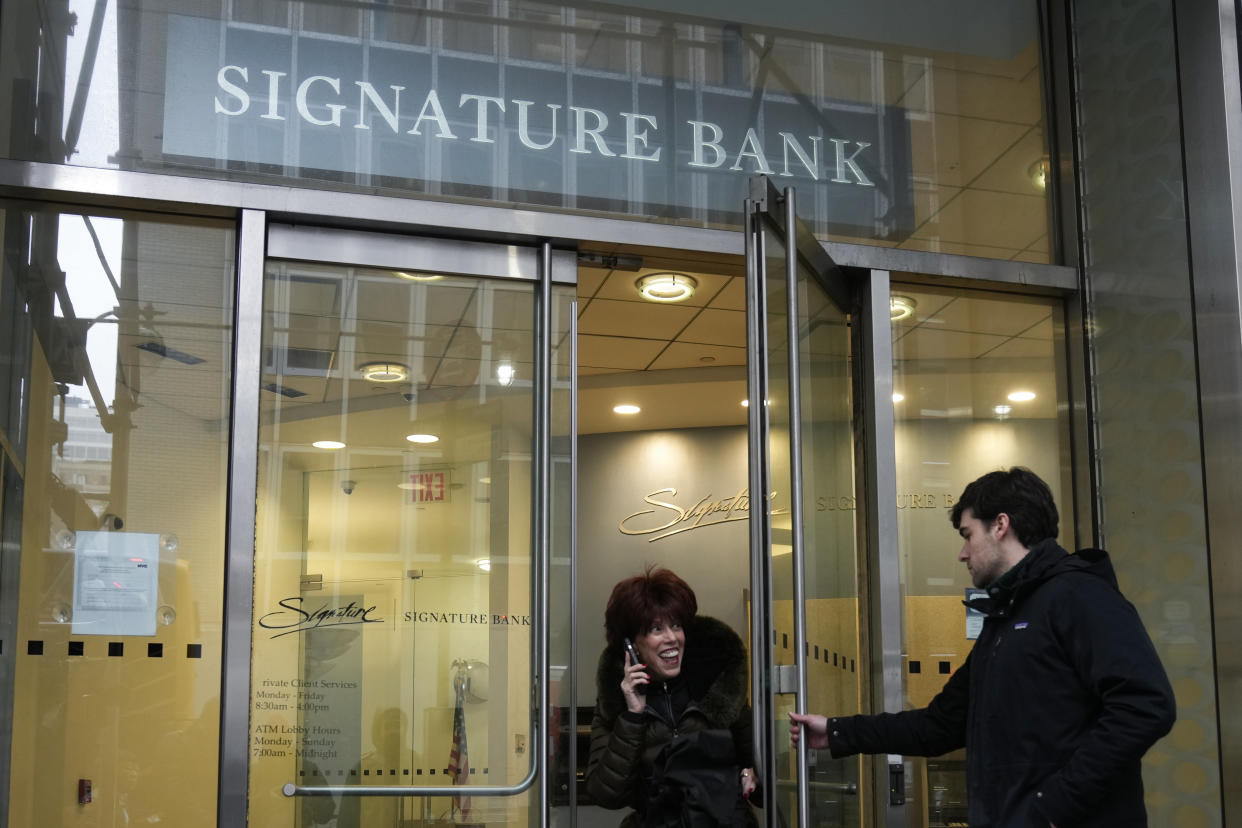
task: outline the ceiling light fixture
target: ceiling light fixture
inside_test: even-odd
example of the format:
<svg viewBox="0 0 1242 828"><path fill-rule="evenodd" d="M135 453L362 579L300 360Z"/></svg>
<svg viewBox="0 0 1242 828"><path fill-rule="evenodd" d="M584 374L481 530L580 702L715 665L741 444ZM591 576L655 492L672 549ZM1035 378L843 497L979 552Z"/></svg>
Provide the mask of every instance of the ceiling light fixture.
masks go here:
<svg viewBox="0 0 1242 828"><path fill-rule="evenodd" d="M331 450L335 450L343 448L347 445L343 442L334 440L320 440L312 442L312 446L320 449Z"/></svg>
<svg viewBox="0 0 1242 828"><path fill-rule="evenodd" d="M391 383L405 381L409 376L409 366L396 362L386 361L366 362L358 368L365 380L378 383Z"/></svg>
<svg viewBox="0 0 1242 828"><path fill-rule="evenodd" d="M442 280L444 276L440 274L435 274L418 272L400 271L393 271L394 276L408 281L421 282L429 282Z"/></svg>
<svg viewBox="0 0 1242 828"><path fill-rule="evenodd" d="M902 402L905 398L903 394L899 392L894 392L892 395L892 399L893 403L897 403Z"/></svg>
<svg viewBox="0 0 1242 828"><path fill-rule="evenodd" d="M890 321L897 321L905 319L911 316L917 306L916 300L902 295L892 295L890 298Z"/></svg>
<svg viewBox="0 0 1242 828"><path fill-rule="evenodd" d="M749 404L749 403L748 399L743 399L741 402L741 406L744 407L748 408Z"/></svg>
<svg viewBox="0 0 1242 828"><path fill-rule="evenodd" d="M1008 394L1007 399L1014 402L1025 402L1033 400L1037 397L1034 392L1026 390L1019 390Z"/></svg>
<svg viewBox="0 0 1242 828"><path fill-rule="evenodd" d="M1012 410L1012 406L1001 404L995 406L993 410L998 417L1003 418L1010 414Z"/></svg>
<svg viewBox="0 0 1242 828"><path fill-rule="evenodd" d="M676 302L692 297L699 284L695 278L686 274L675 272L660 272L641 277L637 280L635 284L639 294L650 301L661 302Z"/></svg>
<svg viewBox="0 0 1242 828"><path fill-rule="evenodd" d="M512 385L516 374L516 370L510 362L504 361L499 364L496 371L499 384L506 387Z"/></svg>
<svg viewBox="0 0 1242 828"><path fill-rule="evenodd" d="M485 558L477 561L476 564L479 569L486 572L490 571L491 567L490 559Z"/></svg>
<svg viewBox="0 0 1242 828"><path fill-rule="evenodd" d="M416 433L405 436L407 441L418 444L429 444L438 442L440 438L436 435L421 433Z"/></svg>
<svg viewBox="0 0 1242 828"><path fill-rule="evenodd" d="M1047 182L1050 172L1050 160L1046 157L1041 157L1031 164L1027 171L1028 176L1035 188L1041 191L1045 190L1047 186Z"/></svg>
<svg viewBox="0 0 1242 828"><path fill-rule="evenodd" d="M642 410L639 406L631 404L622 404L614 406L613 411L618 414L627 415L633 415L638 413Z"/></svg>

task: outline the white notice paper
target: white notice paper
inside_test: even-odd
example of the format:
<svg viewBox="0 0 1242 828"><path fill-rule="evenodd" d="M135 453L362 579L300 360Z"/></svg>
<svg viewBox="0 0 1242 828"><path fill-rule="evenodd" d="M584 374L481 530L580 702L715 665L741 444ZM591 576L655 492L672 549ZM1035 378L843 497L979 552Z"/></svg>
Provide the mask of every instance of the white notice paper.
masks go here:
<svg viewBox="0 0 1242 828"><path fill-rule="evenodd" d="M154 635L156 631L159 549L158 534L90 531L79 531L76 535L72 633L95 635Z"/></svg>
<svg viewBox="0 0 1242 828"><path fill-rule="evenodd" d="M981 632L985 616L982 612L973 608L967 604L966 609L966 638L969 640L977 640ZM987 595L986 590L974 588L965 589L966 601L977 595Z"/></svg>

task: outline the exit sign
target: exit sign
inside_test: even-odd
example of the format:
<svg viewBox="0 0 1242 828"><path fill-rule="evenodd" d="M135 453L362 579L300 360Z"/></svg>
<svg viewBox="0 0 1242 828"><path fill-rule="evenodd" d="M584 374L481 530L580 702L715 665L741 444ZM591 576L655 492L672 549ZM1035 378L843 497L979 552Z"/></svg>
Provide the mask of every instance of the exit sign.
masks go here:
<svg viewBox="0 0 1242 828"><path fill-rule="evenodd" d="M412 473L408 476L411 492L411 502L418 504L441 502L447 501L449 486L448 475L447 471L428 471Z"/></svg>

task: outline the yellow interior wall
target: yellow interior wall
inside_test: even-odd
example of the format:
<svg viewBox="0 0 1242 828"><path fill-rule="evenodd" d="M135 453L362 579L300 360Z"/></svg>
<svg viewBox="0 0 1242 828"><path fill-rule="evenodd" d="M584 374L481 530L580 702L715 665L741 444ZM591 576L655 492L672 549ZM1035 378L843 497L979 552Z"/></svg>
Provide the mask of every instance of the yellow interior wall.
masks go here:
<svg viewBox="0 0 1242 828"><path fill-rule="evenodd" d="M30 423L24 501L15 673L9 825L47 828L141 824L154 820L178 826L215 826L218 755L219 684L221 672L220 601L223 570L223 463L215 463L216 477L207 471L220 456L223 434L169 427L158 411L134 411L127 476L119 480L120 464L113 463L113 490L126 493L125 531L177 534L180 544L176 553L161 552L158 601L177 612L171 625L158 624L154 637L73 635L70 624L54 619L52 607L73 605L73 554L53 550L49 522L53 481L49 465L54 392L47 360L36 341L33 348ZM77 779L91 779L92 803L78 805ZM43 655L27 655L27 641L43 641ZM163 658L147 657L147 643L163 644ZM83 641L83 656L68 656L69 641ZM123 657L108 657L108 642L122 642ZM202 658L187 659L188 644L202 644ZM201 472L207 480L185 479ZM164 462L180 456L184 464Z"/></svg>

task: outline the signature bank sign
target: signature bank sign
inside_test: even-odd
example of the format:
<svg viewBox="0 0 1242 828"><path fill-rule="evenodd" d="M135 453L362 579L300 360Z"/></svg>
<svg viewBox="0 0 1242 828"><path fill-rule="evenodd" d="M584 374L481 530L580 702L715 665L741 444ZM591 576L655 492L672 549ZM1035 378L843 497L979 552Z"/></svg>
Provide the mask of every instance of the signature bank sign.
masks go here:
<svg viewBox="0 0 1242 828"><path fill-rule="evenodd" d="M305 170L314 178L349 176L355 183L408 188L485 197L689 218L739 214L748 176L762 172L799 189L799 209L818 229L871 238L903 238L914 226L909 136L904 109L809 99L800 91L713 87L612 73L567 70L563 65L475 58L379 42L239 27L208 19L171 15L168 20L163 136L164 155L196 163L247 162L269 171Z"/></svg>

